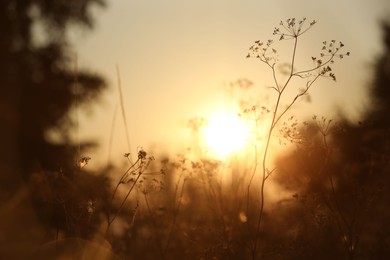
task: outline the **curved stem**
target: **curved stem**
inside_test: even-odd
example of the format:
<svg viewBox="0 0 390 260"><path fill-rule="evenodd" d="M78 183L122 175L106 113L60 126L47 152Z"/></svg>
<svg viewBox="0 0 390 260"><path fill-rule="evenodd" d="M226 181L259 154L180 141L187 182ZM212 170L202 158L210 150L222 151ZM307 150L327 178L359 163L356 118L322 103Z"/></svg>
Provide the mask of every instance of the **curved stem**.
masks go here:
<svg viewBox="0 0 390 260"><path fill-rule="evenodd" d="M111 224L110 221L111 210L112 204L118 189L120 185L124 183L124 181L127 176L127 175L131 169L135 167L135 166L139 161L140 159L138 158L136 162L129 167L123 174L117 184L115 188L111 197L111 198L108 210L107 217L107 221L109 224L109 225Z"/></svg>
<svg viewBox="0 0 390 260"><path fill-rule="evenodd" d="M277 121L275 121L281 117L277 117L277 113L280 106L281 98L290 81L294 74L293 72L294 70L295 59L298 39L295 37L291 63L291 69L290 74L288 78L283 86L278 93L278 95L273 114L272 119L267 136L263 157L262 166L262 173L260 191L260 205L258 217L256 230L255 237L253 245L252 254L252 258L254 259L256 258L257 248L258 238L259 240L260 227L262 220L264 212L264 206L265 202L264 193L265 183L267 179L267 170L266 165L271 137ZM277 77L274 77L275 82ZM277 82L274 83L278 86ZM274 67L271 69L275 70Z"/></svg>
<svg viewBox="0 0 390 260"><path fill-rule="evenodd" d="M161 258L161 259L165 259L165 255L163 250L162 247L161 239L159 234L158 229L156 222L155 217L150 206L149 202L147 198L147 194L145 191L144 196L145 200L148 211L151 218L152 224L154 229L154 233L157 244L158 251L160 252Z"/></svg>
<svg viewBox="0 0 390 260"><path fill-rule="evenodd" d="M255 114L255 128L256 138L254 148L255 151L254 166L251 177L248 184L247 189L246 208L246 214L249 215L249 210L250 192L250 188L252 184L253 179L257 171L258 163L258 147L256 143L257 143L258 133L258 123L257 114Z"/></svg>
<svg viewBox="0 0 390 260"><path fill-rule="evenodd" d="M311 72L323 67L332 61L335 55L335 53L329 56L331 57L325 62L321 63L322 64L315 67L315 68L303 70L292 74L294 76L298 76L298 75Z"/></svg>
<svg viewBox="0 0 390 260"><path fill-rule="evenodd" d="M183 198L185 182L186 182L186 179L184 178L182 183L181 188L178 205L174 207L174 213L172 222L171 227L169 231L167 241L165 246L162 252L163 252L163 255L165 255L170 243L172 236L174 226L175 227L178 214L179 211L182 203L181 202L182 198ZM177 184L174 198L176 198L176 196L178 189L178 183Z"/></svg>
<svg viewBox="0 0 390 260"><path fill-rule="evenodd" d="M279 115L274 122L274 125L276 125L283 116L294 104L297 100L308 92L310 88L313 84L320 76L320 74L319 74L309 83L304 91L296 95L295 97L290 103Z"/></svg>
<svg viewBox="0 0 390 260"><path fill-rule="evenodd" d="M129 196L131 192L137 183L142 174L142 172L140 172L130 188L127 193L120 206L115 214L111 220L108 215L108 225L106 231L108 231L110 226L116 218L121 211L124 205L124 204Z"/></svg>

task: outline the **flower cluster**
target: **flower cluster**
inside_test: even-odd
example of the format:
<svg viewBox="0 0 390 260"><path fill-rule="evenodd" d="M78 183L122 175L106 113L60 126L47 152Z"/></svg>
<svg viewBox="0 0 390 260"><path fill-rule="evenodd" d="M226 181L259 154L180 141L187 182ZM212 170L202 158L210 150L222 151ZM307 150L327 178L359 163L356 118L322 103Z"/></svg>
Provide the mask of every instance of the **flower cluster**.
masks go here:
<svg viewBox="0 0 390 260"><path fill-rule="evenodd" d="M320 133L324 136L328 135L331 130L335 130L334 124L332 124L333 120L331 119L327 119L326 117L322 116L319 119L317 115L313 115L312 119L314 122Z"/></svg>
<svg viewBox="0 0 390 260"><path fill-rule="evenodd" d="M280 24L281 28L275 27L273 35L280 35L279 40L289 39L296 38L304 33L310 29L316 22L314 19L308 26L305 26L306 18L299 20L295 18L290 18L285 21L281 21ZM277 50L271 47L274 41L270 39L264 42L258 40L249 48L249 52L246 57L249 58L253 57L259 59L271 67L273 67L278 60L277 55Z"/></svg>
<svg viewBox="0 0 390 260"><path fill-rule="evenodd" d="M270 110L264 106L259 107L255 105L253 105L253 106L249 108L245 108L243 109L243 113L246 114L258 111L260 111L261 114L266 114L270 112ZM241 116L241 114L238 115Z"/></svg>
<svg viewBox="0 0 390 260"><path fill-rule="evenodd" d="M249 49L249 53L247 54L246 58L251 58L251 57L259 59L263 62L272 67L278 60L276 55L278 51L270 46L273 44L273 40L269 39L265 43L261 41L257 40Z"/></svg>
<svg viewBox="0 0 390 260"><path fill-rule="evenodd" d="M350 56L350 52L340 53L344 45L341 41L337 44L335 40L332 40L328 42L324 40L323 45L319 57L311 57L312 60L316 68L320 69L320 70L319 74L322 76L326 76L331 77L335 82L336 80L335 74L331 72L332 70L330 66L324 66L327 64L332 64L335 62L335 58L343 59L346 56Z"/></svg>
<svg viewBox="0 0 390 260"><path fill-rule="evenodd" d="M150 164L154 159L154 157L152 156L147 157L147 152L142 149L141 148L138 152L138 158L136 162L130 166L130 167L121 178L119 182L121 184L129 183L130 182L134 182L137 178L137 176L142 174L146 171ZM129 158L130 154L131 153L126 153L125 152L124 157Z"/></svg>
<svg viewBox="0 0 390 260"><path fill-rule="evenodd" d="M138 181L137 186L137 187L142 193L146 194L154 192L158 192L164 190L165 188L165 183L163 179L156 177L151 178L148 174L146 174Z"/></svg>
<svg viewBox="0 0 390 260"><path fill-rule="evenodd" d="M299 128L299 124L297 119L293 116L291 116L287 121L283 123L283 124L279 130L279 133L281 137L282 138L290 143L295 143L300 144L304 142L304 135L298 130ZM286 145L286 141L285 143L282 139L279 139L279 144L281 144Z"/></svg>
<svg viewBox="0 0 390 260"><path fill-rule="evenodd" d="M265 117L265 116L271 112L267 107L258 105L249 105L249 104L242 108L242 112L237 114L239 117L244 118L247 120L250 120L255 122L260 120Z"/></svg>
<svg viewBox="0 0 390 260"><path fill-rule="evenodd" d="M305 17L300 20L298 20L295 18L290 18L285 21L281 21L280 24L281 28L279 27L275 27L273 34L274 35L280 35L279 40L289 39L296 38L304 33L317 23L317 21L313 20L308 26L304 26L307 19Z"/></svg>
<svg viewBox="0 0 390 260"><path fill-rule="evenodd" d="M141 149L138 153L138 159L142 160L146 158L147 154L145 151Z"/></svg>
<svg viewBox="0 0 390 260"><path fill-rule="evenodd" d="M344 45L341 41L337 43L333 40L329 41L324 41L320 54L316 57L311 57L315 67L306 70L302 70L291 74L293 76L298 76L302 78L317 77L319 76L324 77L328 77L336 81L336 77L331 68L330 65L334 63L335 59L342 59L346 56L350 56L350 52L342 52ZM298 37L309 30L313 26L318 22L314 20L307 24L307 18L298 19L294 18L290 18L280 22L280 26L274 28L273 35L279 36L279 40L292 39L297 40ZM271 46L274 44L273 40L268 40L264 42L258 40L250 47L246 58L256 58L265 63L274 70L274 66L278 61L277 50ZM317 71L317 73L313 72ZM309 83L313 81L309 81Z"/></svg>
<svg viewBox="0 0 390 260"><path fill-rule="evenodd" d="M79 168L82 168L88 164L91 159L91 157L85 156L81 158L80 157L78 164Z"/></svg>
<svg viewBox="0 0 390 260"><path fill-rule="evenodd" d="M335 40L331 40L329 43L326 41L323 42L322 52L320 53L321 57L323 57L327 55L330 56L336 56L336 55L344 46L344 44L340 41L338 45L336 45L336 41ZM346 52L345 54L338 54L337 57L339 57L341 59L345 56L343 55L349 56L350 54L350 52Z"/></svg>

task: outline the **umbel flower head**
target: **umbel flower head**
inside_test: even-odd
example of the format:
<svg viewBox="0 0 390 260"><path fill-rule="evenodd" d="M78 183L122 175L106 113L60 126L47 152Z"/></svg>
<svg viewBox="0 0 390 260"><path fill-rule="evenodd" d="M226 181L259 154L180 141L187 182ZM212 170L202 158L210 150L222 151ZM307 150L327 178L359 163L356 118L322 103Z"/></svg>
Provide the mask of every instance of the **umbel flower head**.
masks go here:
<svg viewBox="0 0 390 260"><path fill-rule="evenodd" d="M313 26L318 22L316 20L312 20L309 24L306 23L307 19L305 17L300 20L298 20L295 18L290 18L284 21L279 22L280 27L275 27L273 34L274 35L278 35L280 36L279 40L290 39L295 38L301 35L306 32Z"/></svg>
<svg viewBox="0 0 390 260"><path fill-rule="evenodd" d="M332 40L328 41L324 41L319 55L311 57L314 65L310 68L297 71L291 71L291 76L297 76L303 78L307 78L328 77L335 81L336 81L336 77L332 70L331 66L335 61L337 59L342 59L345 57L350 55L350 52L343 52L344 43ZM295 18L290 18L280 22L280 26L274 28L273 35L279 36L279 40L283 40L294 39L296 44L298 37L312 28L318 21L314 20L309 23L305 17L299 20ZM249 52L246 57L249 58L255 58L268 65L271 69L275 69L275 65L278 61L277 50L273 47L274 41L270 39L265 42L258 40L249 48ZM291 63L291 68L297 69ZM295 48L294 50L294 59L295 57Z"/></svg>

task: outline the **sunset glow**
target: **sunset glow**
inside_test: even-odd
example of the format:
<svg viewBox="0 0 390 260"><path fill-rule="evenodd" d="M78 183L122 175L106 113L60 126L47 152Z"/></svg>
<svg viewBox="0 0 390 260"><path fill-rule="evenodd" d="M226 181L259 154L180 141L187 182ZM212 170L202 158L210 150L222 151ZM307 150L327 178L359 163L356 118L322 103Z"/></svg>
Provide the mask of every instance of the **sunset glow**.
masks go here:
<svg viewBox="0 0 390 260"><path fill-rule="evenodd" d="M232 154L244 149L247 144L248 140L249 132L249 127L247 123L236 115L227 113L225 114L219 114L212 117L209 121L208 125L204 127L203 132L204 139L207 152L213 156L223 159Z"/></svg>

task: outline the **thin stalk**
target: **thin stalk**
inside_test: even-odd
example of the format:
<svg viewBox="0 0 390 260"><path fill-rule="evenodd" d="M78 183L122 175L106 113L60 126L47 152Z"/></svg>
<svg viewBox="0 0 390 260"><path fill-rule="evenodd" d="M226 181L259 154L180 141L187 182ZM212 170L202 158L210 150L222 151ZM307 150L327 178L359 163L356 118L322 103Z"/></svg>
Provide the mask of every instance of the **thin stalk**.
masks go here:
<svg viewBox="0 0 390 260"><path fill-rule="evenodd" d="M146 204L149 214L150 215L153 227L155 233L155 237L157 244L158 251L160 252L161 258L161 259L165 259L165 253L162 248L162 245L160 237L155 219L154 215L151 209L150 205L148 201L146 192L144 192L144 196Z"/></svg>
<svg viewBox="0 0 390 260"><path fill-rule="evenodd" d="M264 193L265 183L267 179L267 172L266 163L269 149L270 141L273 131L276 125L277 114L280 104L282 95L284 92L290 81L293 76L294 66L297 47L298 38L296 36L294 39L294 44L291 63L291 71L289 76L283 87L279 91L273 114L272 119L267 136L265 148L263 156L262 167L262 172L260 192L260 206L257 224L255 237L252 252L252 258L254 259L256 258L257 248L258 238L259 240L260 226L262 221L264 210L265 199L264 198ZM274 77L275 83L278 86L275 75ZM271 68L274 70L274 67Z"/></svg>
<svg viewBox="0 0 390 260"><path fill-rule="evenodd" d="M254 177L257 171L258 163L258 156L257 145L255 145L255 160L254 158L255 163L253 171L252 170L252 175L248 184L247 189L247 197L246 210L247 214L249 214L249 210L250 192L250 188Z"/></svg>
<svg viewBox="0 0 390 260"><path fill-rule="evenodd" d="M113 118L110 131L110 134L108 146L108 151L107 166L111 165L110 164L111 158L112 147L114 138L114 134L116 119L117 109L117 105L114 110Z"/></svg>
<svg viewBox="0 0 390 260"><path fill-rule="evenodd" d="M287 111L294 105L298 98L302 97L304 95L308 92L310 88L313 84L320 76L320 74L318 74L313 80L308 83L306 89L301 93L297 94L290 104L281 112L274 122L274 126L275 126Z"/></svg>
<svg viewBox="0 0 390 260"><path fill-rule="evenodd" d="M124 204L132 191L137 183L142 174L142 172L140 172L137 177L134 181L132 185L128 191L120 206L113 217L110 220L110 215L108 215L108 219L107 217L108 223L107 230L105 231L108 231L110 226L116 218L121 211L124 205ZM112 204L113 199L116 192L118 188L121 183L122 182L119 182L116 188L112 197L111 204ZM111 209L111 206L110 207Z"/></svg>
<svg viewBox="0 0 390 260"><path fill-rule="evenodd" d="M334 52L336 53L331 54L329 59L326 61L315 67L311 69L308 69L304 70L294 73L293 72L293 76L298 76L302 74L309 73L313 71L318 70L320 68L326 67L324 66L328 64L333 60L333 58L336 56L334 55L338 52Z"/></svg>
<svg viewBox="0 0 390 260"><path fill-rule="evenodd" d="M169 246L173 231L174 226L175 227L178 214L179 211L182 203L181 204L181 199L183 198L185 182L186 182L186 179L184 178L182 183L181 188L178 205L174 207L174 213L172 222L171 227L169 231L166 244L164 249L163 250L164 256ZM174 198L176 198L176 197L178 190L179 183L181 176L180 176L179 180L176 186Z"/></svg>
<svg viewBox="0 0 390 260"><path fill-rule="evenodd" d="M342 240L348 254L348 259L352 260L354 257L355 246L357 242L353 238L353 229L356 215L354 213L354 217L350 224L347 219L344 215L342 211L341 207L337 199L336 192L333 179L331 175L329 177L329 181L331 188L331 196L333 197L334 209L328 202L327 204L336 219L337 226L343 239ZM325 162L323 166L320 171L321 173L326 166L329 160L331 152L327 140L327 133L329 124L326 129L319 128L320 131L323 137L323 141L326 152Z"/></svg>
<svg viewBox="0 0 390 260"><path fill-rule="evenodd" d="M251 177L248 184L247 189L246 208L247 215L249 216L249 210L250 192L250 188L252 184L253 179L257 171L258 163L258 148L257 144L258 126L257 114L255 110L255 128L256 138L254 148L254 157L255 155L254 162L254 166Z"/></svg>
<svg viewBox="0 0 390 260"><path fill-rule="evenodd" d="M118 86L120 102L122 117L125 129L126 138L128 149L129 154L130 152L130 160L132 163L131 145L130 140L128 127L124 104L123 97L120 73L118 65L116 67Z"/></svg>
<svg viewBox="0 0 390 260"><path fill-rule="evenodd" d="M109 211L107 217L108 222L110 222L109 219L111 212L111 210L112 204L118 189L120 185L124 183L125 178L126 178L129 171L133 168L134 168L137 163L138 163L139 159L127 169L121 177L116 186L113 192L110 202Z"/></svg>

